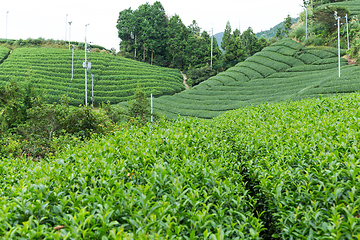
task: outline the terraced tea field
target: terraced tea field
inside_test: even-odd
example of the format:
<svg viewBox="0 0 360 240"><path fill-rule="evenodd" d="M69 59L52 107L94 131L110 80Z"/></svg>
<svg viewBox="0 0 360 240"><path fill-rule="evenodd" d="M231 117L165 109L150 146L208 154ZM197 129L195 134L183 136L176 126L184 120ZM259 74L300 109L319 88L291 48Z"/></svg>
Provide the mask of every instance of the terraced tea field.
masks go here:
<svg viewBox="0 0 360 240"><path fill-rule="evenodd" d="M182 116L194 116L204 118L212 118L230 110L261 103L270 102L288 101L316 97L320 94L324 96L334 94L341 94L360 90L360 81L357 80L360 74L360 67L347 65L347 60L341 58L341 78L338 77L338 64L337 49L323 47L313 48L306 48L301 44L289 39L284 39L264 49L260 52L224 72L212 77L193 88L171 96L164 96L154 99L154 106L157 111L171 118Z"/></svg>
<svg viewBox="0 0 360 240"><path fill-rule="evenodd" d="M74 64L74 76L72 80L72 52L65 49L37 48L20 48L14 50L4 62L0 66L0 84L14 79L20 81L29 80L33 82L36 89L41 90L48 95L49 102L58 101L60 96L64 94L69 96L73 105L83 104L85 97L85 74L82 65L84 55L84 51L75 51ZM171 69L158 67L119 57L102 53L92 52L88 54L88 61L92 62L92 67L88 74L88 100L90 103L91 91L91 77L90 73L94 74L94 91L95 101L97 104L109 101L114 104L131 99L138 84L148 94L152 93L156 96L171 94L184 90L183 79L179 71ZM9 50L2 47L0 50L0 57L5 56Z"/></svg>
<svg viewBox="0 0 360 240"><path fill-rule="evenodd" d="M348 8L350 12L350 16L352 17L357 16L357 18L360 14L360 0L352 0L352 1L334 2L335 3L325 4L328 5L340 6Z"/></svg>

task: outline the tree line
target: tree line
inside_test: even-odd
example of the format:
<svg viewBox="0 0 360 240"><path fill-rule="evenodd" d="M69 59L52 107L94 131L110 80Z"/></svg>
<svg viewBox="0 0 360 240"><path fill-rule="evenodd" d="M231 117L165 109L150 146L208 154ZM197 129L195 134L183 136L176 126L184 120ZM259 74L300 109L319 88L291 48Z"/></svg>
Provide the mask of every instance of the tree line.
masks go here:
<svg viewBox="0 0 360 240"><path fill-rule="evenodd" d="M179 15L175 15L171 17L167 16L164 8L160 2L156 1L153 5L147 3L139 6L138 9L132 10L131 8L120 11L117 23L118 35L121 40L119 55L156 65L184 70L195 69L210 66L211 58L211 37L207 31L202 31L194 19L188 27L183 23ZM258 39L250 26L242 35L238 29L232 31L229 21L226 26L221 48L226 51L223 53L220 49L214 36L213 39L213 64L221 67L223 69L232 66L257 52L270 43L264 38Z"/></svg>

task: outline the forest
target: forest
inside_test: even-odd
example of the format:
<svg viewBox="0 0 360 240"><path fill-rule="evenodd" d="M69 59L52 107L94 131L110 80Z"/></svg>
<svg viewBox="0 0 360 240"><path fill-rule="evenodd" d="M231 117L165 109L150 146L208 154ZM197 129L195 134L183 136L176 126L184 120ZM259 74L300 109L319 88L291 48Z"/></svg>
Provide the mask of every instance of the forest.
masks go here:
<svg viewBox="0 0 360 240"><path fill-rule="evenodd" d="M152 5L148 3L144 4L133 10L131 8L120 11L117 23L118 35L121 40L119 55L156 65L184 70L195 69L210 66L212 60L217 69L221 71L232 66L259 51L270 44L266 39L258 39L252 29L249 28L241 34L238 29L232 30L229 21L225 27L225 32L221 48L225 51L224 55L219 48L215 36L212 41L211 37L207 31L201 31L201 28L194 19L189 26L185 26L179 15L169 17L161 3L158 1ZM213 42L213 58L211 59L211 42Z"/></svg>

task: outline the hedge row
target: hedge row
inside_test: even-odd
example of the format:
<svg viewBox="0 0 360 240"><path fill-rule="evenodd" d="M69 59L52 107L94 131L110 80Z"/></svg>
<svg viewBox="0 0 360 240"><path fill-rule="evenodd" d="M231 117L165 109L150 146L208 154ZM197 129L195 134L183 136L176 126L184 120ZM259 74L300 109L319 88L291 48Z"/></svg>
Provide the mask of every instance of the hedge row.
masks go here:
<svg viewBox="0 0 360 240"><path fill-rule="evenodd" d="M295 50L299 51L305 47L302 44L292 40L293 39L287 38L285 38L281 40L276 42L271 46L283 46L288 47Z"/></svg>
<svg viewBox="0 0 360 240"><path fill-rule="evenodd" d="M278 61L276 61L265 56L253 56L247 59L247 61L248 61L260 64L270 68L273 69L278 72L280 71L284 71L292 66L289 65Z"/></svg>
<svg viewBox="0 0 360 240"><path fill-rule="evenodd" d="M338 63L328 63L330 64L314 65L305 65L291 68L286 70L288 72L303 72L316 71L332 69L336 70L337 66L338 68ZM343 66L347 64L346 62L341 62L341 66Z"/></svg>
<svg viewBox="0 0 360 240"><path fill-rule="evenodd" d="M264 77L266 77L274 73L276 73L277 72L273 69L257 63L255 63L251 61L245 61L243 62L238 64L237 66L246 67L250 68L258 72Z"/></svg>
<svg viewBox="0 0 360 240"><path fill-rule="evenodd" d="M236 65L236 66L231 68L228 70L226 71L234 72L238 72L246 76L249 80L257 78L263 78L263 77L259 72L247 67L243 67ZM242 78L242 75L241 76Z"/></svg>
<svg viewBox="0 0 360 240"><path fill-rule="evenodd" d="M289 56L293 56L297 53L298 53L299 50L291 48L284 46L275 46L271 45L271 46L265 48L262 50L267 51L276 52L283 55Z"/></svg>
<svg viewBox="0 0 360 240"><path fill-rule="evenodd" d="M257 53L253 56L261 56L269 58L278 62L280 62L291 66L292 67L298 66L300 65L304 65L304 62L296 58L291 56L287 56L276 52L266 51L262 51Z"/></svg>

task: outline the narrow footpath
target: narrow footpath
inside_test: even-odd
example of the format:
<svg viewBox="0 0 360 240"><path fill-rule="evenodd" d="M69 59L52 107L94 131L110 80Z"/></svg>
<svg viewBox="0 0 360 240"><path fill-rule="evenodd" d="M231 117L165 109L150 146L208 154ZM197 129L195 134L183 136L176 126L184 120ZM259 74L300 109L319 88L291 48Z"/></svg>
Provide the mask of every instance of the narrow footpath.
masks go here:
<svg viewBox="0 0 360 240"><path fill-rule="evenodd" d="M183 84L185 85L185 89L190 89L190 86L188 85L186 79L187 81L187 77L186 74L185 74L181 71L179 72L182 74L183 78Z"/></svg>

